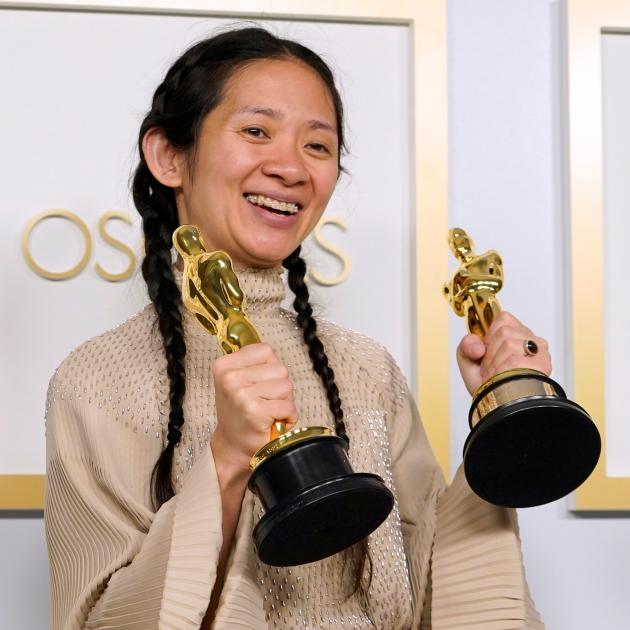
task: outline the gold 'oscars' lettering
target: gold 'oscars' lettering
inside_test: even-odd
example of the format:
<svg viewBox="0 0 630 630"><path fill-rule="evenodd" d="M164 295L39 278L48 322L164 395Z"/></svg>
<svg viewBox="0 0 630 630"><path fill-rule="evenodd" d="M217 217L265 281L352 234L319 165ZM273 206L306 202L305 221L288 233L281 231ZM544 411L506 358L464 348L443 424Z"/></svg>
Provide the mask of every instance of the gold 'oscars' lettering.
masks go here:
<svg viewBox="0 0 630 630"><path fill-rule="evenodd" d="M347 230L347 224L341 217L329 216L323 218L314 230L314 238L319 247L332 255L339 260L341 266L341 270L339 274L333 277L325 277L313 267L310 270L309 274L314 281L319 284L325 286L332 286L340 284L348 278L351 267L351 263L349 257L336 246L325 239L322 233L323 227L328 224L335 225L344 231Z"/></svg>
<svg viewBox="0 0 630 630"><path fill-rule="evenodd" d="M119 273L112 273L108 272L97 262L95 266L96 272L107 281L116 282L124 281L131 277L136 267L136 258L133 251L125 244L112 236L107 232L106 227L107 223L111 220L119 220L123 221L129 225L133 224L128 215L121 212L111 211L103 214L99 221L98 228L100 236L104 241L125 254L128 258L129 262L125 270Z"/></svg>
<svg viewBox="0 0 630 630"><path fill-rule="evenodd" d="M51 209L36 215L25 226L22 236L22 253L27 264L35 273L49 280L66 280L75 277L85 269L91 257L93 248L91 234L88 226L81 217L65 209ZM30 244L31 233L38 224L52 218L60 218L69 221L78 227L84 237L84 250L79 262L66 271L53 271L46 269L37 263L31 251ZM323 233L323 228L328 225L333 225L344 231L348 230L346 220L337 216L327 216L322 219L314 230L313 237L318 247L337 259L341 269L337 275L327 276L321 273L314 265L310 268L307 279L323 286L333 286L343 283L349 276L351 269L350 257L336 245L328 240ZM127 214L119 211L108 211L101 216L98 223L98 232L104 242L123 253L129 259L125 269L117 274L108 271L97 261L95 265L95 271L104 280L112 282L122 282L132 277L138 263L137 257L131 248L108 232L107 225L110 221L117 220L122 221L131 226L134 224ZM141 245L141 255L144 256L144 241Z"/></svg>
<svg viewBox="0 0 630 630"><path fill-rule="evenodd" d="M90 258L92 250L92 240L88 227L80 217L70 211L63 209L55 209L42 212L31 219L26 226L22 235L22 252L25 259L30 268L39 275L50 280L64 280L69 279L79 274L86 266ZM37 263L31 253L30 248L30 236L34 228L41 222L51 218L60 218L68 220L78 227L82 234L84 239L84 249L83 254L78 263L68 270L59 272L51 271L44 268Z"/></svg>

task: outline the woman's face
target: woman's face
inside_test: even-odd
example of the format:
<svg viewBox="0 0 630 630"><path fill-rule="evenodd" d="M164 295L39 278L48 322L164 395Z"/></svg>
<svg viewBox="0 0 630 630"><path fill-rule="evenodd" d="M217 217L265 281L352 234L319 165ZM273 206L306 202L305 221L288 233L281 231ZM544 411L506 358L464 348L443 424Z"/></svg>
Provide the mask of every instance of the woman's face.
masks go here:
<svg viewBox="0 0 630 630"><path fill-rule="evenodd" d="M199 226L208 250L223 249L229 253L237 267L266 267L277 265L299 245L317 224L332 194L338 175L338 142L335 111L328 89L316 72L298 60L256 60L235 73L227 83L223 100L204 120L194 155L176 193L180 224L189 223Z"/></svg>

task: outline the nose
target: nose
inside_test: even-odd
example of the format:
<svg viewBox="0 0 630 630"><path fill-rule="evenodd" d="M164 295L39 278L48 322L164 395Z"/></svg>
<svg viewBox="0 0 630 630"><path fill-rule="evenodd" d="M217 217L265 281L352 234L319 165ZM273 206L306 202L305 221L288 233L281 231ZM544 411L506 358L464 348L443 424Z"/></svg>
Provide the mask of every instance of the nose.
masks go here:
<svg viewBox="0 0 630 630"><path fill-rule="evenodd" d="M287 186L295 186L305 183L309 178L309 173L306 167L300 148L290 143L283 143L274 147L273 152L268 155L262 165L262 170L265 175L279 179Z"/></svg>

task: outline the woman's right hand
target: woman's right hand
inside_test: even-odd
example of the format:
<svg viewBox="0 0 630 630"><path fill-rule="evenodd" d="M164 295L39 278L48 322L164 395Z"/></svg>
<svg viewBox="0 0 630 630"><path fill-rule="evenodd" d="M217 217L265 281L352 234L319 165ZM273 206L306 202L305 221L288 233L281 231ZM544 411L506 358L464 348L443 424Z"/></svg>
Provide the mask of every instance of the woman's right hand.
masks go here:
<svg viewBox="0 0 630 630"><path fill-rule="evenodd" d="M210 442L216 465L231 476L248 475L250 457L270 439L270 431L274 422L280 419L285 420L289 429L297 422L297 413L293 399L293 386L286 367L278 358L270 346L264 342L246 346L235 352L218 358L214 363L212 369L214 379L217 417L217 425Z"/></svg>

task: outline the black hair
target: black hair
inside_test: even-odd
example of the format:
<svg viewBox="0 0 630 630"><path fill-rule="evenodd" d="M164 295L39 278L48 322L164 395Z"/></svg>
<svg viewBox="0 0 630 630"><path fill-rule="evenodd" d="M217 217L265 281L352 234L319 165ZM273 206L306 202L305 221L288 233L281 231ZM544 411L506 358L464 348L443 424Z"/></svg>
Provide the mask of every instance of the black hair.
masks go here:
<svg viewBox="0 0 630 630"><path fill-rule="evenodd" d="M311 361L314 369L320 378L324 386L333 418L337 435L349 442L343 418L343 411L339 391L334 378L334 373L329 363L323 344L317 335L317 326L309 299L309 293L305 278L307 269L305 261L300 255L301 247L299 247L283 261L283 265L288 271L288 283L295 296L293 306L297 316L297 324L302 330L304 340L308 347Z"/></svg>
<svg viewBox="0 0 630 630"><path fill-rule="evenodd" d="M174 193L171 188L160 183L149 170L142 148L144 136L152 128L160 128L172 147L193 154L204 118L221 102L227 83L234 73L253 60L295 58L315 70L329 90L335 111L340 157L344 147L343 105L330 68L317 54L297 42L277 37L263 28L249 27L223 32L193 45L176 60L155 92L150 110L142 122L139 134L140 162L133 177L132 186L134 202L142 218L146 252L142 265L142 271L156 314L165 352L170 385L167 445L156 462L151 479L151 496L156 509L174 495L171 476L174 449L181 439L184 421L183 404L186 389L185 370L186 349L181 314L181 296L174 279L171 252L173 231L179 226ZM282 262L288 270L289 286L295 294L294 307L314 369L320 377L325 388L338 435L348 441L339 392L323 346L316 333L316 326L305 281L306 266L298 248Z"/></svg>

